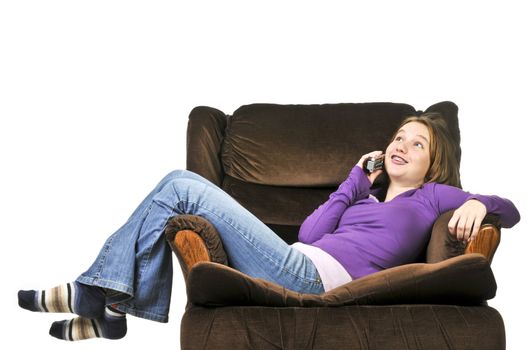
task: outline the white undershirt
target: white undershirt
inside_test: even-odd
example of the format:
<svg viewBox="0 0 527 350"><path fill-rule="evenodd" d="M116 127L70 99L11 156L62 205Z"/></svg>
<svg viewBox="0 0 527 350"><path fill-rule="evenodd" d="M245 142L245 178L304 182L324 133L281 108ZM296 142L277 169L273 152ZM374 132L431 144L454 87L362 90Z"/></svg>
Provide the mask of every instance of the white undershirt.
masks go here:
<svg viewBox="0 0 527 350"><path fill-rule="evenodd" d="M299 242L297 242L291 245L291 246L306 255L314 264L319 274L326 292L337 287L352 281L351 277L340 263L328 253L317 247Z"/></svg>

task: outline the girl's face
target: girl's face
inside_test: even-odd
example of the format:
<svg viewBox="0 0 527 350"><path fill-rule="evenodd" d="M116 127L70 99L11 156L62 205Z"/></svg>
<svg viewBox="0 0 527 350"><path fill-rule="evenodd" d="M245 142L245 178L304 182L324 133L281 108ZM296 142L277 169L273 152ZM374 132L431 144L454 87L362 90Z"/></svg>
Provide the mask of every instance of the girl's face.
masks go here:
<svg viewBox="0 0 527 350"><path fill-rule="evenodd" d="M425 125L418 122L409 122L401 127L393 140L386 149L384 162L386 171L391 180L406 186L417 187L421 186L424 182L424 178L430 166L430 137L428 129Z"/></svg>

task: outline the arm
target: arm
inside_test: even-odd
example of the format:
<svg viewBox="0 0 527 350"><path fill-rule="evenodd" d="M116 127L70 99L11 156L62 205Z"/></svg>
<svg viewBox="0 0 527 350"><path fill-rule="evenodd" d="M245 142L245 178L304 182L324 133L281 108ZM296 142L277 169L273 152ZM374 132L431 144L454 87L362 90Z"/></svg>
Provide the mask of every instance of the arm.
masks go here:
<svg viewBox="0 0 527 350"><path fill-rule="evenodd" d="M503 228L511 228L515 225L520 221L520 216L519 212L515 206L510 200L493 195L488 196L475 194L469 197L468 199L474 199L484 204L486 208L488 213L492 213L500 216Z"/></svg>
<svg viewBox="0 0 527 350"><path fill-rule="evenodd" d="M449 230L451 234L456 234L459 240L463 240L474 239L479 231L480 225L487 212L499 215L501 219L503 227L508 228L513 227L520 219L520 214L514 205L510 200L493 195L489 196L469 193L455 187L440 184L436 184L434 188L434 195L437 207L440 214L453 209L456 209L448 225Z"/></svg>
<svg viewBox="0 0 527 350"><path fill-rule="evenodd" d="M331 194L328 200L317 208L313 213L306 218L300 228L298 237L300 242L307 243L312 243L320 239L324 234L333 233L343 213L347 208L358 200L365 198L369 195L369 189L372 184L360 166L354 166L345 181L341 183L337 190Z"/></svg>

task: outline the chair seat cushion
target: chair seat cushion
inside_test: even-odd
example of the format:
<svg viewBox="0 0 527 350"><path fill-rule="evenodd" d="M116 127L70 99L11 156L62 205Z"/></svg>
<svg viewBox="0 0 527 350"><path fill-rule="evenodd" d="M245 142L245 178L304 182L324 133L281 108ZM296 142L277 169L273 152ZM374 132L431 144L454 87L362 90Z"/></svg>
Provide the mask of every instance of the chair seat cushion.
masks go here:
<svg viewBox="0 0 527 350"><path fill-rule="evenodd" d="M253 305L279 307L310 307L356 305L424 304L478 305L495 296L496 282L489 264L482 254L467 254L431 264L421 263L410 264L392 268L354 280L344 285L319 295L297 293L265 280L250 277L225 265L209 262L197 263L190 272L187 282L187 297L192 304L206 306Z"/></svg>

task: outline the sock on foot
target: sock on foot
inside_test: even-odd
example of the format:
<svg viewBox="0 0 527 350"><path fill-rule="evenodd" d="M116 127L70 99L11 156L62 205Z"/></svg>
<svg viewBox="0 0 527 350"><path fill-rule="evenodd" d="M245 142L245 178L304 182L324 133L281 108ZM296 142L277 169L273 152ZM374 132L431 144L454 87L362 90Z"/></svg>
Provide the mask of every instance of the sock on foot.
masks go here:
<svg viewBox="0 0 527 350"><path fill-rule="evenodd" d="M49 334L59 339L70 341L74 341L95 338L118 339L123 338L126 334L127 330L126 315L109 306L107 306L102 317L95 319L90 319L82 317L78 317L70 320L58 321L53 323L50 329Z"/></svg>
<svg viewBox="0 0 527 350"><path fill-rule="evenodd" d="M35 291L36 290L22 291L18 291L18 302L20 307L31 311L42 312L65 313L73 313L86 318L97 318L102 316L104 312L105 300L105 295L101 287L85 285L75 281L75 282L63 284L50 289Z"/></svg>

